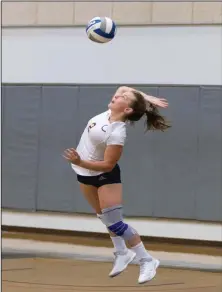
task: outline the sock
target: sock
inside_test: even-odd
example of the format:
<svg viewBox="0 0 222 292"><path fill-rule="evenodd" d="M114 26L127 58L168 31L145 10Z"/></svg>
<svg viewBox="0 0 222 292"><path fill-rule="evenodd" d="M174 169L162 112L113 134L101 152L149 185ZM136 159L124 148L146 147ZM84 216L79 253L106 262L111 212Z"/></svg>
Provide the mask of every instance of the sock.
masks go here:
<svg viewBox="0 0 222 292"><path fill-rule="evenodd" d="M133 247L130 248L136 253L136 256L138 260L145 259L149 260L150 261L152 260L152 256L148 253L144 246L143 242L140 242L139 244Z"/></svg>
<svg viewBox="0 0 222 292"><path fill-rule="evenodd" d="M114 247L116 251L127 251L127 247L123 238L118 236L114 237L110 236L111 239L113 243Z"/></svg>
<svg viewBox="0 0 222 292"><path fill-rule="evenodd" d="M97 214L99 213L95 214L97 215L97 218L101 220L101 214Z"/></svg>

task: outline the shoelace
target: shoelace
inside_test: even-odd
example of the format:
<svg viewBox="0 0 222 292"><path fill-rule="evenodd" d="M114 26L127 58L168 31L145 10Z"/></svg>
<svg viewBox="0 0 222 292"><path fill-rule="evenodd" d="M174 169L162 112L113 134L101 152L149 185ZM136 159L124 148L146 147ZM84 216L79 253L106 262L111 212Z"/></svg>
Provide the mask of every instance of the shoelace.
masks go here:
<svg viewBox="0 0 222 292"><path fill-rule="evenodd" d="M114 252L114 256L115 256L113 263L113 266L115 266L117 259L117 258L119 254L119 252Z"/></svg>
<svg viewBox="0 0 222 292"><path fill-rule="evenodd" d="M114 256L117 257L119 255L125 255L127 253L123 251L116 251L115 253L114 251Z"/></svg>
<svg viewBox="0 0 222 292"><path fill-rule="evenodd" d="M147 263L143 262L145 263L140 264L140 272L141 274L145 273Z"/></svg>
<svg viewBox="0 0 222 292"><path fill-rule="evenodd" d="M146 260L141 260L140 263L140 273L144 273L148 264L152 263L151 262Z"/></svg>
<svg viewBox="0 0 222 292"><path fill-rule="evenodd" d="M118 251L114 252L114 257L115 255L114 262L114 266L116 262L119 255L125 255L126 253L122 251Z"/></svg>

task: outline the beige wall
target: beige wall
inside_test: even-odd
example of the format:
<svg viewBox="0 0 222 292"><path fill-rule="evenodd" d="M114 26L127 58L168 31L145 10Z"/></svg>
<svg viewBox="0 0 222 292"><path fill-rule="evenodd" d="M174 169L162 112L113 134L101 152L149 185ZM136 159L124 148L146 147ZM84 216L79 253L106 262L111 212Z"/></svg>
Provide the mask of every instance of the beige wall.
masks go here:
<svg viewBox="0 0 222 292"><path fill-rule="evenodd" d="M40 1L32 2L8 2L6 1L2 3L2 22L3 26L37 26L44 25L48 26L85 25L92 17L99 16L108 16L113 18L117 24L131 25L142 24L222 24L222 2L179 2L105 2L67 2L63 1L59 2L44 2Z"/></svg>

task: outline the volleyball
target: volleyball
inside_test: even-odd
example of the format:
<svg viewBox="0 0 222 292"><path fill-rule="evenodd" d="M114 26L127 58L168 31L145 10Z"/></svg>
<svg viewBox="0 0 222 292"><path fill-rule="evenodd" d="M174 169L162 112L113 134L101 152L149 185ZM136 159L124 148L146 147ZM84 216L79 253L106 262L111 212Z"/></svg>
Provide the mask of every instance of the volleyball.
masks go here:
<svg viewBox="0 0 222 292"><path fill-rule="evenodd" d="M115 22L111 19L107 17L95 17L89 21L87 26L86 28L86 32L89 39L94 42L101 43L106 43L110 41L115 37L116 33L116 26Z"/></svg>

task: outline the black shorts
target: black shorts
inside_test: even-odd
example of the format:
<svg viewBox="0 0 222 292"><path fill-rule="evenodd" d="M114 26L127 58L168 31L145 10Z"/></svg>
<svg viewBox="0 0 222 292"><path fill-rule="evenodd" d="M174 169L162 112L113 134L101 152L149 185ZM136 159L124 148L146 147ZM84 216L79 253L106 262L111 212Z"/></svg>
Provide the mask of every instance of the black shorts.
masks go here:
<svg viewBox="0 0 222 292"><path fill-rule="evenodd" d="M118 164L117 163L111 172L103 173L99 175L95 176L87 176L77 175L77 178L78 182L82 183L82 184L94 186L98 188L104 185L111 184L121 183L121 173L120 168Z"/></svg>

